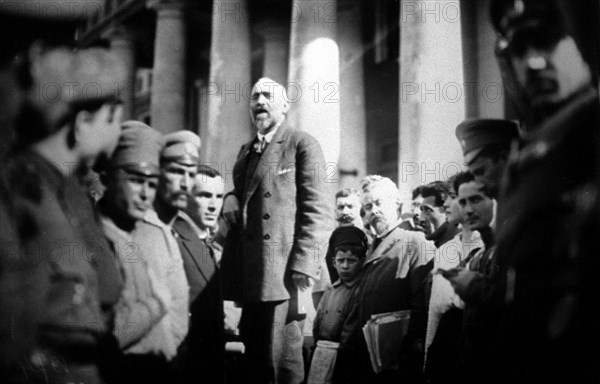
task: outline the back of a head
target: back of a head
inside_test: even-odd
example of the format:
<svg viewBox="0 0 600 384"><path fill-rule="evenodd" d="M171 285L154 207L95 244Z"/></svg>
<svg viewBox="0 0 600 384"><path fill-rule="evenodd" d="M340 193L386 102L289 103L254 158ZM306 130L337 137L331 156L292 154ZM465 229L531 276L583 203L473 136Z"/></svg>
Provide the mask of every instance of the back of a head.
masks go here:
<svg viewBox="0 0 600 384"><path fill-rule="evenodd" d="M106 49L98 48L83 49L74 51L65 47L48 49L38 44L30 49L30 64L29 73L32 83L32 91L27 93L18 121L17 139L20 145L27 145L46 138L73 121L77 113L82 110L95 111L106 103L119 103L118 85L125 84L126 76L125 62L116 54Z"/></svg>

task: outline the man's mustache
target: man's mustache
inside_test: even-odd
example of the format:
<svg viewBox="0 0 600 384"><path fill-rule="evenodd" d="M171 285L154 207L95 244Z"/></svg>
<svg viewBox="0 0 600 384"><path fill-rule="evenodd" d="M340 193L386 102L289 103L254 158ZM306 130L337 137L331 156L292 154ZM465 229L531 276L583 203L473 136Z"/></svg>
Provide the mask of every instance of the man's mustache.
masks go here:
<svg viewBox="0 0 600 384"><path fill-rule="evenodd" d="M350 215L341 215L339 218L340 221L353 221L354 219L354 217Z"/></svg>

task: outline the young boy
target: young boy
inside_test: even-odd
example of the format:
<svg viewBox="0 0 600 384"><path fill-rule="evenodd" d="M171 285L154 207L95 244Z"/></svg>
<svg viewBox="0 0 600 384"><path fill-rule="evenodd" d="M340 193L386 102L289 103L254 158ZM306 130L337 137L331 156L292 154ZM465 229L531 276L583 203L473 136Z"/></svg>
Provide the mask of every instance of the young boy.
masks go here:
<svg viewBox="0 0 600 384"><path fill-rule="evenodd" d="M357 300L361 267L365 257L368 245L366 234L360 229L352 226L337 228L330 237L330 249L334 249L334 266L339 275L339 279L325 292L319 304L313 326L313 331L316 347L311 366L308 383L327 383L332 382L338 348L342 348L349 329L349 315Z"/></svg>

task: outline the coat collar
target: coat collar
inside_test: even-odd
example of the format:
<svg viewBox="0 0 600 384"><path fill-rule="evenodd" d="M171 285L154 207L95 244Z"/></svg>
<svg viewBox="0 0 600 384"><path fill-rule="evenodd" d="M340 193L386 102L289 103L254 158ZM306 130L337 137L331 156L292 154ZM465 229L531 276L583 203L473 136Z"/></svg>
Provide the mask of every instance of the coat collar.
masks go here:
<svg viewBox="0 0 600 384"><path fill-rule="evenodd" d="M364 265L368 264L382 257L383 254L389 249L397 242L404 239L405 237L406 230L402 229L396 226L382 238L380 243L374 249L373 246L377 244L376 242L372 243L368 251L366 259Z"/></svg>
<svg viewBox="0 0 600 384"><path fill-rule="evenodd" d="M214 273L216 266L212 253L210 256L211 262L209 263L202 259L205 254L202 249L205 245L210 253L210 247L198 238L190 222L191 220L188 216L180 212L175 218L173 224L173 228L177 233L179 237L180 243L194 263L197 267L199 272L206 281L209 281L209 277ZM182 249L182 254L184 253Z"/></svg>
<svg viewBox="0 0 600 384"><path fill-rule="evenodd" d="M256 190L265 174L272 171L269 164L279 163L283 146L288 137L290 129L284 121L278 129L270 143L266 148L261 157L249 183L244 198L243 205L246 205ZM254 141L254 139L246 144L244 153L246 158Z"/></svg>

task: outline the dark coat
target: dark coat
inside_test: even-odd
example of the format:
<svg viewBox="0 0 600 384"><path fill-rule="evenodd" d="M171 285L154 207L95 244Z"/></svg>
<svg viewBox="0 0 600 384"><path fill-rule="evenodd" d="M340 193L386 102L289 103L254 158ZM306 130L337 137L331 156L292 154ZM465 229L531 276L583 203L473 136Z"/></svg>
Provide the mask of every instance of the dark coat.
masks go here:
<svg viewBox="0 0 600 384"><path fill-rule="evenodd" d="M433 257L435 250L433 243L426 240L422 232L408 231L396 227L378 243L376 239L371 245L364 264L362 280L359 290L359 300L355 310L349 317L355 323L349 325L352 329L348 331L350 335L347 344L341 347L340 354L341 364L350 369L345 380L360 383L375 379L370 362L367 347L362 328L372 315L403 310L411 310L411 316L408 333L412 334L412 329L423 321L426 311L422 297L414 294L422 288L422 275L415 273L419 267L425 264L427 260L427 255Z"/></svg>
<svg viewBox="0 0 600 384"><path fill-rule="evenodd" d="M499 201L497 260L507 286L504 294L507 310L502 322L503 328L504 355L511 374L523 381L543 375L559 381L563 379L577 380L572 374L594 373L598 381L598 372L593 368L600 357L597 348L599 340L596 317L592 313L598 299L597 270L586 266L598 265L598 226L597 201L600 187L596 177L599 168L598 135L600 128L600 112L597 90L588 88L535 129L535 134L511 155L507 169L507 183ZM594 382L588 375L583 381Z"/></svg>
<svg viewBox="0 0 600 384"><path fill-rule="evenodd" d="M18 231L20 245L27 263L34 263L37 267L29 272L36 274L35 281L28 289L40 296L35 299L39 309L36 327L36 344L43 347L48 361L56 361L59 365L52 374L69 374L68 366L75 361L94 365L98 363L97 349L110 337L108 332L112 325L113 308L119 299L122 283L122 279L116 261L94 213L91 202L87 197L75 174L65 177L56 166L36 153L28 151L17 155L8 162L5 169L13 208L27 218ZM90 379L97 375L95 368L90 371ZM24 297L24 302L30 304L28 297ZM24 275L24 279L30 279L32 275ZM41 372L42 368L34 368Z"/></svg>
<svg viewBox="0 0 600 384"><path fill-rule="evenodd" d="M179 213L173 224L173 228L178 235L178 241L190 290L190 330L179 351L184 360L184 373L188 382L200 379L213 383L222 383L224 379L224 348L225 344L224 329L224 312L219 269L214 258L214 252L204 241L199 238L189 222L190 218L184 218L185 214Z"/></svg>
<svg viewBox="0 0 600 384"><path fill-rule="evenodd" d="M247 163L254 140L247 143L241 148L233 171L235 194L239 201L242 214L242 226L229 230L228 239L224 248L222 264L227 298L254 302L286 300L295 295L291 279L291 271L300 272L318 280L323 270L329 235L333 229L334 223L332 216L333 196L327 181L326 166L321 148L318 142L308 133L292 129L284 124L278 130L260 158L256 171L251 177L246 190L246 175Z"/></svg>

